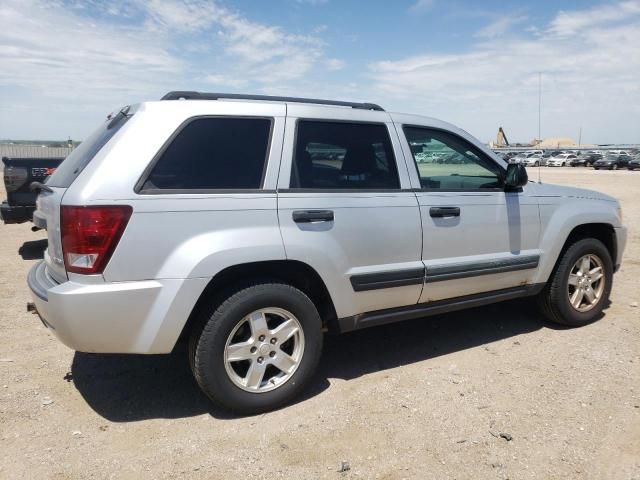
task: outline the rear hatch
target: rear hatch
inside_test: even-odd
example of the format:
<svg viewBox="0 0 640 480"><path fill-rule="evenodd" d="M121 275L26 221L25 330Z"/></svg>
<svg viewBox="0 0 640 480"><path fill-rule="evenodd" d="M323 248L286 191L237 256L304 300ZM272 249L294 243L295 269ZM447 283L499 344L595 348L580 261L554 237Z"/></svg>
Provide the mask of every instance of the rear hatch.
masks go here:
<svg viewBox="0 0 640 480"><path fill-rule="evenodd" d="M62 200L66 191L99 151L104 147L131 116L129 107L125 107L114 115L110 115L104 123L78 146L60 165L41 188L36 203L36 210L34 214L34 222L38 227L46 228L48 237L48 247L44 257L50 276L60 284L68 279L65 267L60 224L60 214Z"/></svg>

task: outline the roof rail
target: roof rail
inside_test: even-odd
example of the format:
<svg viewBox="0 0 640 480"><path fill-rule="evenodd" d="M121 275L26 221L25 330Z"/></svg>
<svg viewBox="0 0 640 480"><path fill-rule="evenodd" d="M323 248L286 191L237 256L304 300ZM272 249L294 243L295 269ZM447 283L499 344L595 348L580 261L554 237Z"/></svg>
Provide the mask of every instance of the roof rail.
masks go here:
<svg viewBox="0 0 640 480"><path fill-rule="evenodd" d="M191 91L171 91L162 97L161 100L217 100L222 99L245 100L274 101L281 102L304 103L348 107L358 109L384 111L379 105L371 103L359 103L329 100L305 98L276 96L260 95L231 94L227 93L210 93Z"/></svg>

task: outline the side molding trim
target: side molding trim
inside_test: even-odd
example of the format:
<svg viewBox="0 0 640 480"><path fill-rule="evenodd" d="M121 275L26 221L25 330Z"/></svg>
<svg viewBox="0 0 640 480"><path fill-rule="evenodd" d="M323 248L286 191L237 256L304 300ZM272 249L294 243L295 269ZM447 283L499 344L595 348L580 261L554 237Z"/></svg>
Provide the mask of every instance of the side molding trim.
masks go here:
<svg viewBox="0 0 640 480"><path fill-rule="evenodd" d="M529 255L527 256L504 259L479 262L467 262L450 265L439 265L427 267L426 282L429 283L457 279L492 274L509 272L537 268L539 263L540 255Z"/></svg>
<svg viewBox="0 0 640 480"><path fill-rule="evenodd" d="M450 299L395 308L380 310L337 319L329 327L331 332L340 333L401 321L426 317L490 304L513 299L535 295L543 289L545 284L540 283L458 297Z"/></svg>
<svg viewBox="0 0 640 480"><path fill-rule="evenodd" d="M424 267L395 271L353 275L350 279L353 289L357 292L381 289L420 284L424 283L425 271Z"/></svg>

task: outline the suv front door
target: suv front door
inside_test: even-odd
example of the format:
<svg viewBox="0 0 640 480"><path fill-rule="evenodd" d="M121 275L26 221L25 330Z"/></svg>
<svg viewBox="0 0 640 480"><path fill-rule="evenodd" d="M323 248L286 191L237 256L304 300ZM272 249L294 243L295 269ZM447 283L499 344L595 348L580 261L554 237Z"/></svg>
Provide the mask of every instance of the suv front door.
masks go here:
<svg viewBox="0 0 640 480"><path fill-rule="evenodd" d="M421 260L422 231L419 210L415 194L411 191L408 173L396 131L386 112L354 110L288 104L285 141L278 185L278 208L280 225L287 257L308 264L319 273L331 294L338 317L346 317L374 310L416 304L420 296L424 278L424 266Z"/></svg>
<svg viewBox="0 0 640 480"><path fill-rule="evenodd" d="M404 123L400 117L401 124L397 125L406 158L414 159L409 169L420 207L423 229L423 258L426 268L426 283L419 302L427 302L521 286L531 281L538 265L540 253L538 247L540 227L537 200L527 195L527 186L519 191L504 191L504 168L463 132L455 132L445 128Z"/></svg>

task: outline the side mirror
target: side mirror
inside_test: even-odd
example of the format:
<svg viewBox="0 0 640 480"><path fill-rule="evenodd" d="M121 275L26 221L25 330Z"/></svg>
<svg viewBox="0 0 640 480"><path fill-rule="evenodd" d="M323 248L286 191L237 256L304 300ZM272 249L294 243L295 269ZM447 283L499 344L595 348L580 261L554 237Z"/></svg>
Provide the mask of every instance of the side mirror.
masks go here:
<svg viewBox="0 0 640 480"><path fill-rule="evenodd" d="M505 186L507 190L512 190L517 189L522 187L528 183L528 177L526 169L524 165L519 163L515 164L508 164L505 182Z"/></svg>

